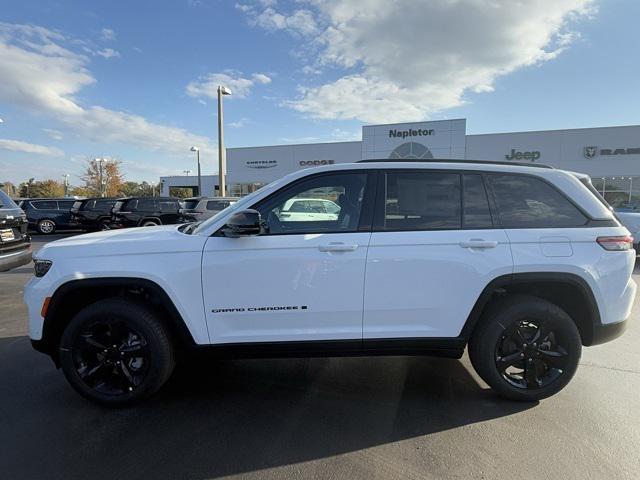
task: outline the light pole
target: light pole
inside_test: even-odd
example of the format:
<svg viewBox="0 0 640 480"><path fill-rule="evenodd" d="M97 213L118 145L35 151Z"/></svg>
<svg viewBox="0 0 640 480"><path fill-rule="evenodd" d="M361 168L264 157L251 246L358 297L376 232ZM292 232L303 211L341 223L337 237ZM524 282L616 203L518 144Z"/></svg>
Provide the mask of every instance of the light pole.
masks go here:
<svg viewBox="0 0 640 480"><path fill-rule="evenodd" d="M198 184L198 195L202 195L201 176L200 155L200 150L197 146L192 146L189 151L196 152L197 160Z"/></svg>
<svg viewBox="0 0 640 480"><path fill-rule="evenodd" d="M66 173L61 175L64 179L63 183L64 187L64 197L67 197L68 195L68 185L69 187L68 179L70 175Z"/></svg>
<svg viewBox="0 0 640 480"><path fill-rule="evenodd" d="M105 195L104 189L106 182L104 178L103 171L103 163L107 163L109 159L101 158L97 158L94 160L98 163L99 169L99 189L100 197L104 197Z"/></svg>
<svg viewBox="0 0 640 480"><path fill-rule="evenodd" d="M231 95L231 90L226 87L220 85L217 87L218 101L218 139L219 161L218 169L219 171L218 175L219 179L219 196L224 197L226 196L225 176L226 164L226 158L224 146L223 123L223 108L222 97L225 95Z"/></svg>
<svg viewBox="0 0 640 480"><path fill-rule="evenodd" d="M188 177L191 172L191 170L183 170L183 173L187 175Z"/></svg>

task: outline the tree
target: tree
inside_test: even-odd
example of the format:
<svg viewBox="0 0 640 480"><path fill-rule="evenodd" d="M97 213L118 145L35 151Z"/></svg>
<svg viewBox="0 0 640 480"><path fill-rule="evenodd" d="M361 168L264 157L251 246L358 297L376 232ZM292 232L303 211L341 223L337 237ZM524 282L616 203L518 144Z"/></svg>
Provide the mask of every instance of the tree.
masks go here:
<svg viewBox="0 0 640 480"><path fill-rule="evenodd" d="M34 181L33 179L29 179L29 181L21 183L19 187L19 196L27 198L37 198L60 197L64 197L64 185L60 182L51 179L40 181Z"/></svg>
<svg viewBox="0 0 640 480"><path fill-rule="evenodd" d="M81 178L85 182L85 186L89 192L96 196L101 196L102 192L106 196L111 197L118 196L123 184L123 175L120 168L122 161L110 159L106 161L100 162L95 159L87 161L87 166L84 174Z"/></svg>
<svg viewBox="0 0 640 480"><path fill-rule="evenodd" d="M140 183L132 181L128 181L123 183L119 191L119 196L153 196L160 190L158 185L149 184L148 182L144 181Z"/></svg>
<svg viewBox="0 0 640 480"><path fill-rule="evenodd" d="M18 192L17 188L16 187L12 182L7 181L5 182L0 182L0 190L2 190L6 193L11 197L15 197Z"/></svg>
<svg viewBox="0 0 640 480"><path fill-rule="evenodd" d="M174 187L170 188L170 195L174 197L181 198L186 198L193 197L193 189L191 188L179 187Z"/></svg>

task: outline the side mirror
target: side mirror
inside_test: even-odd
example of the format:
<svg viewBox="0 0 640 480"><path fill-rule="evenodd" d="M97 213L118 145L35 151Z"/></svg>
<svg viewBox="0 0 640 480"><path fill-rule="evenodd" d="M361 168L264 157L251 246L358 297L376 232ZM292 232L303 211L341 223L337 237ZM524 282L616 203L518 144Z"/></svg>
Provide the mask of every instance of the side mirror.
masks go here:
<svg viewBox="0 0 640 480"><path fill-rule="evenodd" d="M247 209L233 214L228 219L225 225L222 227L221 232L224 236L234 238L245 236L251 236L261 234L261 216L259 212L251 209Z"/></svg>

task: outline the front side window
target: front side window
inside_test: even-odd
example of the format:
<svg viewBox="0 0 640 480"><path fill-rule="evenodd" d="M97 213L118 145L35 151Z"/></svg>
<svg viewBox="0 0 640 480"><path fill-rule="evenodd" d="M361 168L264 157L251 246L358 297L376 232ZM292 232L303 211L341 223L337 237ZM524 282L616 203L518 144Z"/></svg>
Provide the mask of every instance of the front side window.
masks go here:
<svg viewBox="0 0 640 480"><path fill-rule="evenodd" d="M261 213L266 234L301 233L356 232L358 228L362 207L367 177L367 173L338 173L334 174L316 176L300 182L275 194L254 207Z"/></svg>
<svg viewBox="0 0 640 480"><path fill-rule="evenodd" d="M132 205L131 210L150 211L155 211L155 201L152 199L138 199L137 202L137 206L133 207Z"/></svg>
<svg viewBox="0 0 640 480"><path fill-rule="evenodd" d="M432 230L455 229L461 228L461 182L460 175L456 173L401 171L386 173L384 212L382 230Z"/></svg>
<svg viewBox="0 0 640 480"><path fill-rule="evenodd" d="M477 229L492 228L493 226L488 199L482 176L478 174L463 174L463 228L468 229Z"/></svg>
<svg viewBox="0 0 640 480"><path fill-rule="evenodd" d="M111 209L114 206L115 202L114 200L96 200L95 203L95 207L91 206L84 208L95 208L96 210L107 211Z"/></svg>
<svg viewBox="0 0 640 480"><path fill-rule="evenodd" d="M518 175L491 175L491 181L502 228L528 228L563 227L576 227L586 225L587 219L584 214L565 197L553 187L541 180L530 176Z"/></svg>
<svg viewBox="0 0 640 480"><path fill-rule="evenodd" d="M206 209L212 211L220 211L229 206L229 202L225 201L215 200L209 200L206 205Z"/></svg>

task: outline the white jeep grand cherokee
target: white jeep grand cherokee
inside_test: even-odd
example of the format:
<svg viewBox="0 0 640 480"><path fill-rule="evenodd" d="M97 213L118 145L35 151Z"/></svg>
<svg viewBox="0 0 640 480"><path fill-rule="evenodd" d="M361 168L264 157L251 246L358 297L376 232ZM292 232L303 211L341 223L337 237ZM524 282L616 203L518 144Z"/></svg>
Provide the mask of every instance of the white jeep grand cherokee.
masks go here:
<svg viewBox="0 0 640 480"><path fill-rule="evenodd" d="M474 369L499 395L516 400L538 400L559 392L575 374L582 348L613 339L622 333L637 290L631 276L636 256L628 230L620 225L602 200L573 174L555 169L490 162L379 162L334 165L301 171L274 182L200 224L108 231L72 237L47 244L36 254L35 275L24 290L29 312L30 336L35 348L50 355L79 393L100 403L118 405L137 401L156 392L170 376L179 352L204 345L222 355L238 357L373 355L435 355L460 358L467 344ZM282 221L279 213L296 198L322 198L339 206L336 216Z"/></svg>

